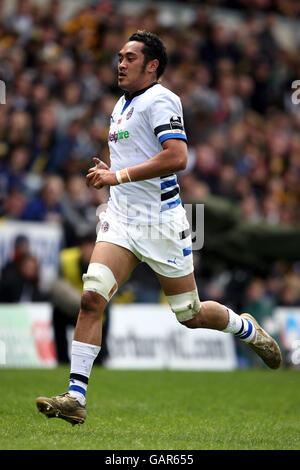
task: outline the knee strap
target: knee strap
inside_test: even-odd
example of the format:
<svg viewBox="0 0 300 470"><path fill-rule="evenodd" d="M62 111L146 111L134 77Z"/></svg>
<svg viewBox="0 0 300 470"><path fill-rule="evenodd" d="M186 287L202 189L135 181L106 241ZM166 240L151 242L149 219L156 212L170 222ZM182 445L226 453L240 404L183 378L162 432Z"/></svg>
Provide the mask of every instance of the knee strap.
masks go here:
<svg viewBox="0 0 300 470"><path fill-rule="evenodd" d="M88 268L87 273L82 276L83 284L83 290L93 291L104 297L108 302L111 298L118 288L118 284L112 271L106 265L99 263L90 263Z"/></svg>
<svg viewBox="0 0 300 470"><path fill-rule="evenodd" d="M181 322L189 320L195 317L201 308L201 303L198 296L198 292L195 288L195 290L185 293L170 296L166 296L167 299L172 311L174 312L176 316L178 321Z"/></svg>

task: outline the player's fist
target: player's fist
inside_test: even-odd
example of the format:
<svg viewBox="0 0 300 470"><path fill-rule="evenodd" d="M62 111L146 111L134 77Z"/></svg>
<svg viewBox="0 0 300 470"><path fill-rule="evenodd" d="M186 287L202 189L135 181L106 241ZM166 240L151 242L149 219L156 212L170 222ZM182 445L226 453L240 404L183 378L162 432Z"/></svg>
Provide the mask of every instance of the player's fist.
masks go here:
<svg viewBox="0 0 300 470"><path fill-rule="evenodd" d="M87 186L92 186L98 189L102 188L104 184L103 184L100 171L109 171L109 168L106 163L105 163L97 157L93 157L93 161L95 165L93 167L89 168L88 173L86 177L86 182Z"/></svg>
<svg viewBox="0 0 300 470"><path fill-rule="evenodd" d="M94 166L96 167L91 168L88 173L86 177L86 180L87 186L91 186L95 188L96 189L100 189L104 186L112 186L118 184L117 178L116 177L116 173L111 171L108 169L102 169L102 167Z"/></svg>

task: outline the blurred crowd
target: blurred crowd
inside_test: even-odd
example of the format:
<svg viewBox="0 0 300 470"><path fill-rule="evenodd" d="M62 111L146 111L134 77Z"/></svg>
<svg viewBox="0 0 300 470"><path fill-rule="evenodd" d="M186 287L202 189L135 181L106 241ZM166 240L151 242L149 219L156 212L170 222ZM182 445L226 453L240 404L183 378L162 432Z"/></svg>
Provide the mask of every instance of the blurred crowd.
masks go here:
<svg viewBox="0 0 300 470"><path fill-rule="evenodd" d="M236 10L245 10L256 13L273 13L275 12L284 16L293 18L294 17L300 16L300 5L297 1L293 0L226 0L206 0L204 3L207 5L214 7L219 7L228 8ZM187 0L186 2L196 6L199 0ZM183 0L175 0L175 2L180 2ZM158 2L160 0L154 0Z"/></svg>
<svg viewBox="0 0 300 470"><path fill-rule="evenodd" d="M5 220L56 221L64 227L66 249L76 246L96 228L96 208L105 201L105 193L86 187L85 176L94 155L107 156L107 140L110 116L115 103L122 93L117 86L117 53L131 33L141 28L159 34L168 49L169 64L161 82L181 97L189 146L189 161L187 169L179 175L183 202L202 200L212 195L227 199L238 206L241 219L251 222L264 221L275 226L281 223L300 226L300 105L293 104L291 83L300 78L300 60L296 49L283 47L275 32L280 20L278 13L297 16L300 11L292 11L297 2L267 1L246 2L208 1L206 5L197 6L197 2L188 2L196 9L193 21L190 25L166 24L160 21L158 1L135 15L120 13L116 2L106 0L89 2L71 18L61 22L62 1L58 0L35 4L34 0L17 0L15 11L5 14L5 1L0 1L0 79L6 83L6 105L0 105L0 217ZM254 302L265 312L269 312L270 305L300 305L300 264L277 263L266 280L233 272L232 277L205 279L199 263L197 272L201 281L202 298L227 299L230 292L242 292L236 279L245 278L242 291L248 302ZM214 6L232 7L238 4L243 18L234 28L213 18ZM145 270L144 275L152 295L148 300L159 299L159 287ZM263 15L257 15L243 7L248 3L255 3ZM132 279L134 286L141 276Z"/></svg>

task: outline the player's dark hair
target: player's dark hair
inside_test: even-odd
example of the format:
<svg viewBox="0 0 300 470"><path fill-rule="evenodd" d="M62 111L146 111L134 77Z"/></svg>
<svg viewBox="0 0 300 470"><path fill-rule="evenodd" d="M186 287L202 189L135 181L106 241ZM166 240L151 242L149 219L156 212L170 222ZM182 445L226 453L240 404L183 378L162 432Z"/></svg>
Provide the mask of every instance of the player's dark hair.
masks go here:
<svg viewBox="0 0 300 470"><path fill-rule="evenodd" d="M153 33L144 31L138 31L130 36L129 41L135 41L142 42L144 45L142 51L145 57L144 62L144 66L150 61L156 59L160 62L159 63L156 73L157 73L157 79L162 75L166 67L168 60L166 49L163 43L159 37Z"/></svg>

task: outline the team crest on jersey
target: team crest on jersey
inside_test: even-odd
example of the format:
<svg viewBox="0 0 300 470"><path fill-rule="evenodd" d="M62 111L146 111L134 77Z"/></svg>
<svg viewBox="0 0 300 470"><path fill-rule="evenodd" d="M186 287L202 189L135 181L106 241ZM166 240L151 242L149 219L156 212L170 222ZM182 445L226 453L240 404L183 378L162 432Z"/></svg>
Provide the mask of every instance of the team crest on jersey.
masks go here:
<svg viewBox="0 0 300 470"><path fill-rule="evenodd" d="M128 112L126 116L127 121L129 119L130 119L133 113L134 109L134 107L132 107Z"/></svg>
<svg viewBox="0 0 300 470"><path fill-rule="evenodd" d="M171 129L178 129L183 130L183 126L181 121L181 117L179 116L173 115L170 119L170 125Z"/></svg>

